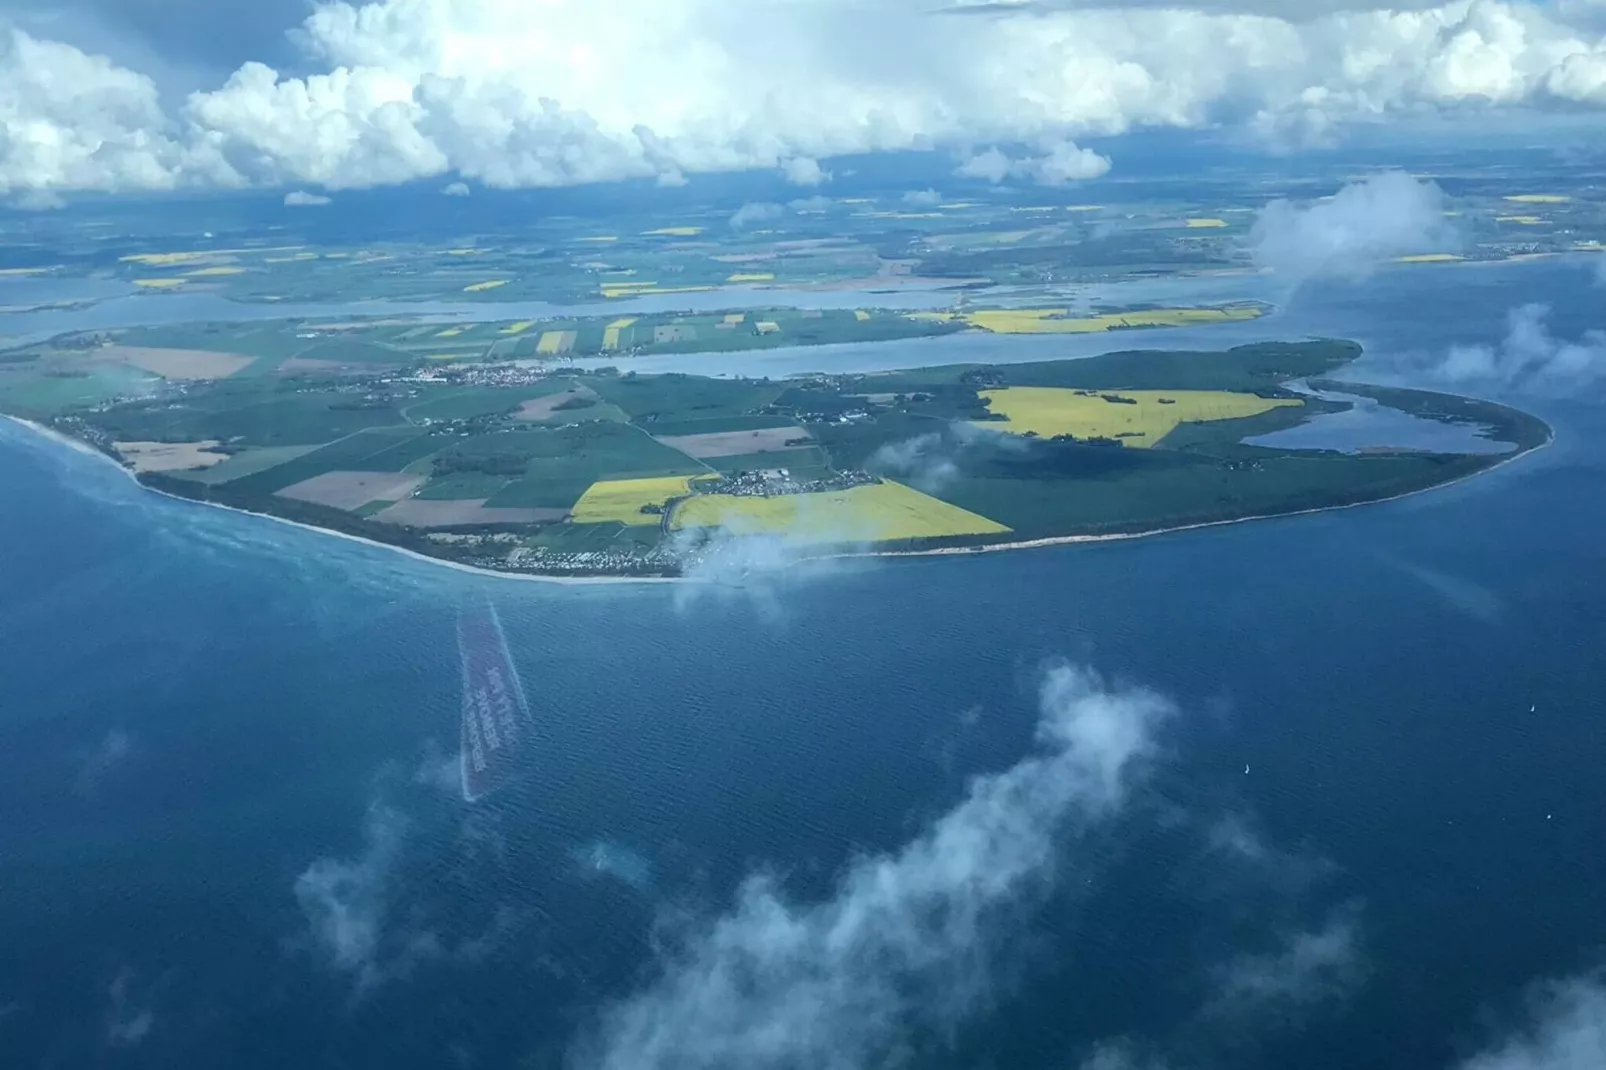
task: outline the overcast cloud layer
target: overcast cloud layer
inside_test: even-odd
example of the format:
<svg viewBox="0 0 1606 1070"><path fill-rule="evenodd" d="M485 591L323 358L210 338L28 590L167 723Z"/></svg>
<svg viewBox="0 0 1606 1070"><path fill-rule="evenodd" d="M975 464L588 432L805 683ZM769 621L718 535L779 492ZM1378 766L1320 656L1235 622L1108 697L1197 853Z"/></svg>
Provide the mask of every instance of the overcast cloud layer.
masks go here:
<svg viewBox="0 0 1606 1070"><path fill-rule="evenodd" d="M369 4L317 3L293 37L304 78L248 61L223 82L192 84L189 97L159 94L153 72L172 82L161 39L118 56L136 69L48 36L71 36L79 20L45 19L31 0L10 0L25 26L0 27L0 192L165 189L189 185L313 185L342 189L446 175L499 187L549 185L773 167L796 180L824 180L815 162L853 152L952 146L975 172L1057 182L1097 175L1104 166L1073 139L1146 127L1244 124L1272 139L1299 145L1327 137L1346 120L1421 112L1499 107L1606 108L1606 44L1600 0L1470 0L1384 12L1364 3L1195 2L1186 8L1146 3L1111 9L1057 2L977 5L928 0L733 2L726 0L381 0ZM1019 142L1042 145L1039 157L988 156L994 146ZM176 69L202 71L214 66L192 54L173 57ZM262 57L283 55L285 42L262 41Z"/></svg>

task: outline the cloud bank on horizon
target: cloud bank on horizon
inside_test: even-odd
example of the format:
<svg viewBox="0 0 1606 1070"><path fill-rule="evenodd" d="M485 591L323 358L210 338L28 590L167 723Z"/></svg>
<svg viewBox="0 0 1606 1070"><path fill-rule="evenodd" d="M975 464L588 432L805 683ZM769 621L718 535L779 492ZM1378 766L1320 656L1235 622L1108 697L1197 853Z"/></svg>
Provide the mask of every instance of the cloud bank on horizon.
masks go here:
<svg viewBox="0 0 1606 1070"><path fill-rule="evenodd" d="M364 187L440 177L498 187L553 186L654 176L671 186L696 173L772 168L805 185L827 180L820 161L845 154L947 148L973 173L1051 182L1093 177L1109 164L1074 140L1138 129L1238 126L1296 145L1324 138L1347 122L1512 109L1606 109L1606 30L1600 0L1459 0L1379 5L1362 0L1293 5L1262 0L1199 0L1114 6L1059 2L993 3L887 0L868 5L826 0L732 4L722 0L321 0L293 33L302 75L247 61L221 83L201 77L182 100L157 88L156 58L119 52L117 61L65 39L83 19L36 19L0 29L0 195L253 186ZM995 145L1041 145L1040 156L1013 160ZM0 0L0 12L35 9L30 0ZM283 54L283 42L263 41L261 56Z"/></svg>

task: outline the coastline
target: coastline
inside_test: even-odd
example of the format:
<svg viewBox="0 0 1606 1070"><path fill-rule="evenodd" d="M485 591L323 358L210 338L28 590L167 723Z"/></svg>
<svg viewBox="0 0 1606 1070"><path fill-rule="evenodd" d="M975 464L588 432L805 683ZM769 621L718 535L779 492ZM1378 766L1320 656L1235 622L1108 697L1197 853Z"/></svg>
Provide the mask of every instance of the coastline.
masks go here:
<svg viewBox="0 0 1606 1070"><path fill-rule="evenodd" d="M1546 423L1547 435L1542 444L1509 455L1489 466L1445 482L1371 500L1175 526L1144 531L1098 535L1070 535L982 545L911 550L869 550L800 555L786 567L817 561L970 555L1134 540L1239 524L1310 515L1379 505L1445 489L1490 473L1551 446L1555 440L1555 429ZM173 500L258 518L404 555L413 560L485 577L573 586L639 584L702 584L725 586L719 581L693 577L611 576L566 576L495 570L435 557L408 548L265 513L169 493L141 482L135 473L86 443L27 418L0 413L0 419L7 419L65 447L97 459L113 467L142 490Z"/></svg>

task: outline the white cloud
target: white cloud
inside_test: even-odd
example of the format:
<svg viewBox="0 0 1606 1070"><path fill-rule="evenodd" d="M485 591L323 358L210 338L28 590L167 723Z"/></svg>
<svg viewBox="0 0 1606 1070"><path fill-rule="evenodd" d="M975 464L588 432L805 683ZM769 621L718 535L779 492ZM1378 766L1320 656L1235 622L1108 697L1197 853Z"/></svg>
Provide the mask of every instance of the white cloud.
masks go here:
<svg viewBox="0 0 1606 1070"><path fill-rule="evenodd" d="M1108 173L1112 165L1109 159L1091 150L1079 147L1073 142L1061 139L1045 142L1041 155L1012 158L995 147L965 158L955 170L956 176L982 179L995 183L1011 178L1025 179L1044 185L1060 185L1068 182L1095 179Z"/></svg>
<svg viewBox="0 0 1606 1070"><path fill-rule="evenodd" d="M29 189L19 193L10 203L13 208L23 211L53 211L66 207L67 201L54 191L47 189Z"/></svg>
<svg viewBox="0 0 1606 1070"><path fill-rule="evenodd" d="M823 170L817 160L807 156L799 156L786 161L782 168L782 172L787 181L793 184L808 187L817 186L829 181L832 177L830 173Z"/></svg>
<svg viewBox="0 0 1606 1070"><path fill-rule="evenodd" d="M404 840L405 821L398 811L377 802L369 807L365 822L363 851L351 859L319 858L298 876L293 889L316 946L334 968L353 976L360 991L382 980L386 972L381 960L383 929L388 911L391 874Z"/></svg>
<svg viewBox="0 0 1606 1070"><path fill-rule="evenodd" d="M729 219L729 225L735 229L743 229L758 223L771 222L783 217L785 212L781 205L767 202L753 202L742 205Z"/></svg>
<svg viewBox="0 0 1606 1070"><path fill-rule="evenodd" d="M1262 210L1251 232L1250 247L1256 263L1294 284L1316 276L1350 276L1364 274L1383 260L1400 255L1440 251L1456 246L1461 238L1444 214L1444 195L1436 184L1399 172L1387 172L1348 184L1330 199L1306 205L1287 200L1273 201Z"/></svg>
<svg viewBox="0 0 1606 1070"><path fill-rule="evenodd" d="M549 185L742 169L782 168L798 181L824 178L819 161L846 154L970 144L1049 143L1030 177L1042 181L1083 179L1101 166L1070 139L1147 127L1202 127L1244 115L1267 136L1299 143L1325 139L1346 122L1438 111L1475 113L1489 107L1606 108L1606 50L1599 5L1578 0L1539 4L1494 0L1399 4L1240 2L1016 5L1016 17L940 17L941 0L888 0L868 7L821 0L751 6L715 0L480 0L375 0L366 4L322 0L298 33L309 75L295 78L258 62L244 64L222 85L202 88L171 114L164 113L151 78L80 50L11 31L0 48L0 194L23 189L165 189L188 184L313 184L336 189L455 174L491 186Z"/></svg>
<svg viewBox="0 0 1606 1070"><path fill-rule="evenodd" d="M1280 932L1274 949L1238 956L1218 971L1218 1010L1244 1010L1259 1014L1272 1005L1285 1013L1287 1007L1313 1004L1345 993L1357 981L1360 971L1360 931L1356 914L1351 910L1335 912L1317 927Z"/></svg>
<svg viewBox="0 0 1606 1070"><path fill-rule="evenodd" d="M1575 340L1558 339L1549 328L1550 307L1542 304L1529 304L1510 311L1506 337L1496 345L1464 345L1452 347L1446 358L1426 370L1426 377L1449 385L1494 387L1540 394L1562 393L1606 379L1606 330L1588 330Z"/></svg>
<svg viewBox="0 0 1606 1070"><path fill-rule="evenodd" d="M1534 995L1530 1022L1483 1053L1463 1063L1460 1070L1595 1070L1606 1065L1606 987L1594 978L1577 978L1540 987Z"/></svg>
<svg viewBox="0 0 1606 1070"><path fill-rule="evenodd" d="M932 493L959 476L959 469L944 435L938 432L932 432L906 440L884 445L871 456L866 466L870 471L887 473L908 480L911 484L928 493Z"/></svg>
<svg viewBox="0 0 1606 1070"><path fill-rule="evenodd" d="M935 189L906 191L901 199L903 203L911 207L935 207L941 204L943 199L942 194Z"/></svg>
<svg viewBox="0 0 1606 1070"><path fill-rule="evenodd" d="M442 189L441 194L452 197L466 197L471 196L472 192L467 183L459 181L457 182L452 182Z"/></svg>
<svg viewBox="0 0 1606 1070"><path fill-rule="evenodd" d="M831 209L835 205L831 198L820 195L815 195L810 197L797 199L788 202L788 207L799 213L822 213Z"/></svg>
<svg viewBox="0 0 1606 1070"><path fill-rule="evenodd" d="M109 1043L121 1047L136 1047L149 1036L156 1023L155 1012L148 1006L144 1006L131 991L135 978L133 971L125 967L120 970L108 988L109 1007L106 1017L106 1036Z"/></svg>
<svg viewBox="0 0 1606 1070"><path fill-rule="evenodd" d="M286 194L283 202L286 207L318 207L330 205L333 201L327 196L297 190Z"/></svg>
<svg viewBox="0 0 1606 1070"><path fill-rule="evenodd" d="M1118 812L1155 746L1155 733L1173 710L1169 702L1146 690L1112 690L1086 670L1062 666L1047 673L1040 695L1039 752L1003 772L973 780L964 799L900 851L860 858L843 874L831 899L813 903L794 902L770 879L756 876L743 884L734 907L695 935L654 984L605 1012L597 1039L578 1064L612 1070L694 1065L709 1070L727 1067L792 1066L839 1070L877 1064L911 1024L947 1028L975 1008L983 993L987 961L1013 906L1051 879L1056 857L1072 837Z"/></svg>

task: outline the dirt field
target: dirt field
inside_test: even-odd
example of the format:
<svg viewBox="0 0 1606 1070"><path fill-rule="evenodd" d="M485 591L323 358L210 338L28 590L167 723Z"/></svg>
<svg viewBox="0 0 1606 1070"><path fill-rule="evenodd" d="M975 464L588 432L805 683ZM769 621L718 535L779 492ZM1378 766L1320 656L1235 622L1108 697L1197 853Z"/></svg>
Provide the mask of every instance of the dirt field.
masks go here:
<svg viewBox="0 0 1606 1070"><path fill-rule="evenodd" d="M723 457L799 448L787 445L788 440L809 439L808 432L799 426L756 430L659 437L658 441L698 459Z"/></svg>
<svg viewBox="0 0 1606 1070"><path fill-rule="evenodd" d="M574 398L586 398L596 402L601 400L589 387L581 386L567 391L523 402L513 417L515 420L535 422L547 420L563 413L556 407Z"/></svg>
<svg viewBox="0 0 1606 1070"><path fill-rule="evenodd" d="M337 362L314 358L293 357L283 361L277 369L280 374L294 374L298 372L326 372L338 370L344 366Z"/></svg>
<svg viewBox="0 0 1606 1070"><path fill-rule="evenodd" d="M234 375L254 362L255 358L214 351L121 346L113 346L99 351L101 357L120 361L169 379L221 379Z"/></svg>
<svg viewBox="0 0 1606 1070"><path fill-rule="evenodd" d="M220 464L230 458L227 454L209 451L220 444L216 439L184 443L139 442L135 441L114 443L117 450L133 467L135 472L171 472L205 468Z"/></svg>
<svg viewBox="0 0 1606 1070"><path fill-rule="evenodd" d="M349 471L333 471L324 473L278 491L280 496L346 510L356 509L372 501L404 499L423 485L427 477L393 473Z"/></svg>
<svg viewBox="0 0 1606 1070"><path fill-rule="evenodd" d="M531 523L562 520L568 513L562 509L518 508L484 508L484 500L440 500L406 499L375 514L372 519L397 525L422 528L499 523Z"/></svg>

